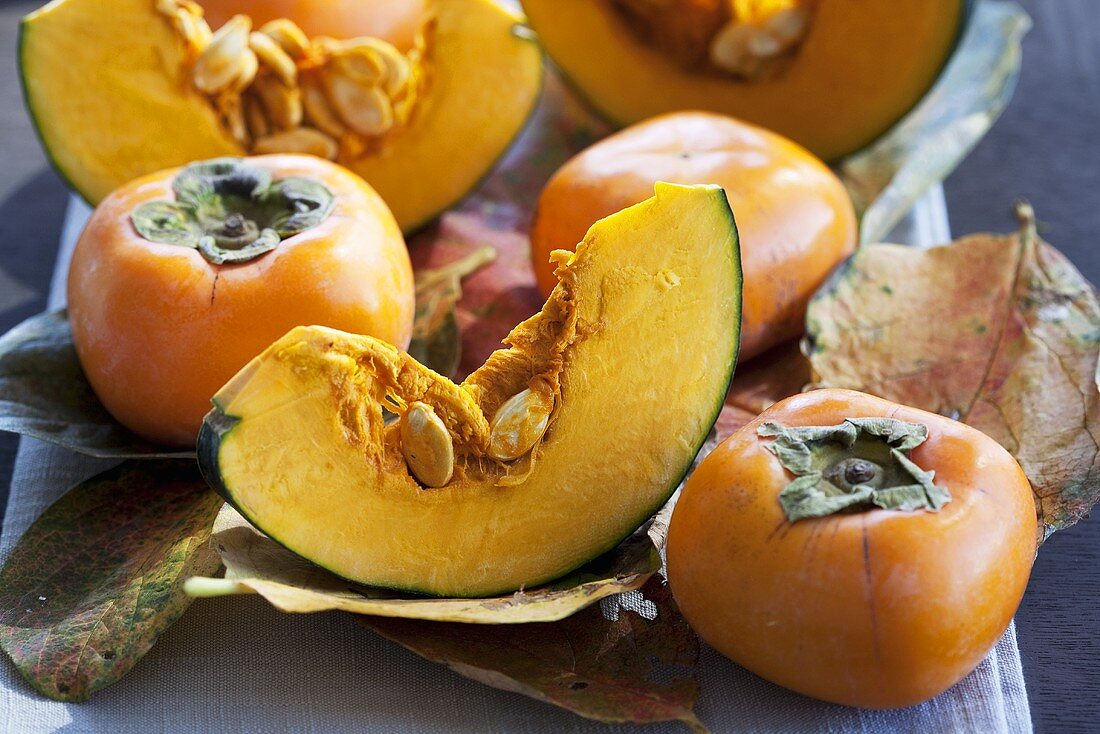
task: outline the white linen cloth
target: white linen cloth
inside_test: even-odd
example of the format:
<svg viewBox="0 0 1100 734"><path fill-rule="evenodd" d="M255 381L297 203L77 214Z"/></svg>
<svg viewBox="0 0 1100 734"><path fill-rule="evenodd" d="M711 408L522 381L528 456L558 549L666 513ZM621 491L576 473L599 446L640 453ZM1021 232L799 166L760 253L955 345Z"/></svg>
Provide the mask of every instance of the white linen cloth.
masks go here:
<svg viewBox="0 0 1100 734"><path fill-rule="evenodd" d="M58 731L71 733L152 734L159 732L382 732L617 732L638 729L593 723L544 703L477 684L375 635L345 614L288 615L277 611L257 596L198 600L124 679L80 704L55 703L33 692L6 658L0 665L0 732L19 734ZM704 646L699 674L702 689L696 713L714 732L855 732L871 734L932 732L1031 733L1031 719L1014 627L1010 627L988 658L962 682L927 704L899 711L875 712L816 702L762 680ZM46 507L74 485L114 465L25 438L18 453L0 545L0 555L6 556L20 535ZM926 196L893 240L925 246L950 240L941 188ZM87 215L87 208L75 200L69 208L49 308L63 306L64 276L74 240ZM645 728L653 733L687 731L676 723Z"/></svg>

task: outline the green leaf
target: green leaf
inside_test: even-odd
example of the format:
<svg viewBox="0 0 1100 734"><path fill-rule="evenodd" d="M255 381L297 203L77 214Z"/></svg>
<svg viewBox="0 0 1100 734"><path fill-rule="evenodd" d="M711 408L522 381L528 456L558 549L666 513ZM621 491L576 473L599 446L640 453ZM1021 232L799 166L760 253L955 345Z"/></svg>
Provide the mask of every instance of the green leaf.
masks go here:
<svg viewBox="0 0 1100 734"><path fill-rule="evenodd" d="M820 473L816 472L799 476L781 491L778 499L788 520L793 523L804 519L828 516L849 509L868 505L872 499L873 490L869 487L858 487L850 493L831 494L822 488L823 478Z"/></svg>
<svg viewBox="0 0 1100 734"><path fill-rule="evenodd" d="M692 711L699 692L696 670L699 654L699 641L679 612L663 579L653 576L639 591L613 598L555 623L503 625L470 625L359 616L358 622L426 659L446 665L466 677L500 689L516 692L566 709L585 717L605 722L646 724L667 721L682 721L697 731L703 729Z"/></svg>
<svg viewBox="0 0 1100 734"><path fill-rule="evenodd" d="M922 470L906 454L927 439L928 430L926 425L878 417L849 417L839 424L826 426L786 426L768 421L758 427L756 435L774 439L766 446L795 478L779 493L779 500L789 521L828 516L846 510L879 508L902 511L926 510L937 511L952 499L949 490L933 484L934 472Z"/></svg>
<svg viewBox="0 0 1100 734"><path fill-rule="evenodd" d="M172 185L177 201L195 207L205 207L225 195L234 195L238 198L250 198L255 194L269 188L271 180L270 173L265 169L243 165L244 159L237 157L223 157L192 163L184 167L173 180Z"/></svg>
<svg viewBox="0 0 1100 734"><path fill-rule="evenodd" d="M143 238L155 242L179 246L196 247L202 235L202 227L195 218L192 207L177 202L159 201L147 201L136 208L131 215L131 224Z"/></svg>
<svg viewBox="0 0 1100 734"><path fill-rule="evenodd" d="M322 223L331 213L335 206L336 199L329 189L318 180L306 177L287 177L274 182L262 195L264 206L280 212L268 225L276 231L279 237L285 239Z"/></svg>
<svg viewBox="0 0 1100 734"><path fill-rule="evenodd" d="M886 135L867 148L843 161L839 171L861 215L861 242L879 242L900 221L930 186L945 179L971 151L1000 115L1012 97L1020 72L1022 38L1032 25L1029 16L1016 3L999 0L978 1L960 43L939 80L923 101Z"/></svg>
<svg viewBox="0 0 1100 734"><path fill-rule="evenodd" d="M264 228L258 232L254 238L250 236L247 243L234 243L232 247L223 247L214 236L203 236L199 238L196 246L200 253L213 265L234 264L248 261L277 248L281 241L279 234L274 229Z"/></svg>
<svg viewBox="0 0 1100 734"><path fill-rule="evenodd" d="M192 601L182 590L182 581L190 575L214 573L220 562L209 545L210 528L222 501L206 487L193 461L129 462L78 485L47 509L20 539L0 571L0 646L35 690L61 701L82 701L127 673Z"/></svg>
<svg viewBox="0 0 1100 734"><path fill-rule="evenodd" d="M192 457L194 452L167 449L139 438L113 419L99 401L84 374L73 346L70 327L65 311L55 311L31 317L0 337L0 430L10 431L53 443L83 454L103 458L141 458Z"/></svg>
<svg viewBox="0 0 1100 734"><path fill-rule="evenodd" d="M661 568L660 551L668 521L656 519L650 527L641 529L613 550L565 577L546 585L495 598L434 598L353 584L291 553L255 529L227 504L216 521L212 540L226 568L225 578L195 578L187 582L184 589L193 596L208 597L256 592L281 611L303 613L336 610L390 617L484 624L556 621L611 595L638 588Z"/></svg>
<svg viewBox="0 0 1100 734"><path fill-rule="evenodd" d="M1100 500L1100 395L1096 376L1100 357L1100 307L1094 289L1062 254L1038 238L1032 209L1023 204L1017 209L1023 225L1017 234L1001 236L980 233L941 247L920 249L890 245L865 245L812 299L808 314L808 349L818 385L859 390L961 420L994 438L1019 460L1034 490L1042 538L1079 520Z"/></svg>
<svg viewBox="0 0 1100 734"><path fill-rule="evenodd" d="M211 263L216 265L246 262L275 249L284 239L321 224L332 213L336 198L322 182L306 177L289 177L273 182L269 171L249 164L242 158L221 158L189 164L172 180L176 201L147 201L132 213L131 222L141 236L153 242L196 248Z"/></svg>

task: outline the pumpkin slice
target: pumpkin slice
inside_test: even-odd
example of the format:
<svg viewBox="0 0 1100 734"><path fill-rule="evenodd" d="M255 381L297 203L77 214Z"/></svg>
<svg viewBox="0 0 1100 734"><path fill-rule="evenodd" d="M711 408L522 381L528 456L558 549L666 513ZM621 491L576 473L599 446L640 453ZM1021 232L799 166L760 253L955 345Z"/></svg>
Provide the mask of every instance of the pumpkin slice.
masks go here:
<svg viewBox="0 0 1100 734"><path fill-rule="evenodd" d="M722 188L657 184L656 196L596 223L574 253L558 251L560 282L541 311L513 329L506 344L458 386L382 341L319 327L296 328L255 359L217 394L199 438L198 455L205 476L251 523L294 552L342 576L361 583L447 596L480 596L502 593L555 579L615 546L665 502L687 471L718 415L737 360L742 275L735 224ZM387 425L383 407L401 417Z"/></svg>
<svg viewBox="0 0 1100 734"><path fill-rule="evenodd" d="M666 112L701 109L734 116L789 136L825 160L834 160L864 147L886 131L922 98L941 72L959 36L968 0L878 0L856 3L845 0L521 0L530 23L558 67L596 110L621 127Z"/></svg>
<svg viewBox="0 0 1100 734"><path fill-rule="evenodd" d="M415 229L455 203L476 186L522 128L537 99L541 77L541 54L536 44L516 31L521 19L488 0L433 0L425 17L424 48L415 52L423 60L416 77L419 91L407 120L393 134L377 139L332 131L333 122L313 126L306 111L306 137L272 137L259 144L260 136L227 121L226 108L239 103L246 112L248 99L200 93L195 83L197 49L163 8L192 7L172 0L56 0L25 17L21 30L20 63L27 105L48 155L73 188L94 205L118 186L142 175L204 159L255 152L325 152L325 141L332 157L367 180L384 198L405 232ZM255 81L277 98L280 91L278 76L261 62ZM320 73L313 55L300 63L296 84L300 87ZM373 100L374 91L344 87L352 93L344 109L367 115L356 93ZM330 40L316 42L310 55L321 49L335 45ZM270 116L271 133L280 133L276 116ZM260 90L254 84L247 92L261 100Z"/></svg>

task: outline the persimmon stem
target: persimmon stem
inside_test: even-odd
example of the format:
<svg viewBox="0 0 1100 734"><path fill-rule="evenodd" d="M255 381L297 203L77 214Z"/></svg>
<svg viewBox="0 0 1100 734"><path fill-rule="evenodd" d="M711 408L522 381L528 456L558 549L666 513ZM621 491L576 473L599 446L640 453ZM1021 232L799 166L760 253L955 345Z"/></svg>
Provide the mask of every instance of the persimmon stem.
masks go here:
<svg viewBox="0 0 1100 734"><path fill-rule="evenodd" d="M767 447L795 477L780 493L778 498L790 522L844 512L878 508L903 511L937 511L952 498L948 490L933 483L934 472L921 469L908 456L909 452L927 439L927 426L883 418L849 418L837 425L789 427L767 422L758 429L759 436L773 439Z"/></svg>
<svg viewBox="0 0 1100 734"><path fill-rule="evenodd" d="M151 201L141 205L131 215L131 222L139 234L150 241L194 248L212 264L241 263L255 258L278 247L282 240L318 225L328 217L336 201L330 190L317 180L303 177L289 177L274 181L266 170L249 165L241 158L222 158L192 164L184 168L172 182L176 201Z"/></svg>
<svg viewBox="0 0 1100 734"><path fill-rule="evenodd" d="M838 462L825 472L825 478L837 486L850 490L860 485L866 485L875 488L881 485L884 471L883 467L876 463L857 457L849 457Z"/></svg>

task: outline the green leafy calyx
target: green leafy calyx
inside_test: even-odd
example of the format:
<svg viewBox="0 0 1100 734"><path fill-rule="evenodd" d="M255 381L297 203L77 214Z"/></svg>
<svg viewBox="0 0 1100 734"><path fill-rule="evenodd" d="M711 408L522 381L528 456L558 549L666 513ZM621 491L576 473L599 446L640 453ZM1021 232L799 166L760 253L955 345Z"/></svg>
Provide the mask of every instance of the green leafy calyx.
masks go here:
<svg viewBox="0 0 1100 734"><path fill-rule="evenodd" d="M923 470L908 457L909 452L927 439L927 426L884 418L850 418L834 426L787 427L776 423L766 422L758 428L758 436L773 439L767 447L795 477L779 494L779 501L789 521L826 516L840 512L879 508L903 511L937 511L952 499L948 490L933 483L934 472Z"/></svg>
<svg viewBox="0 0 1100 734"><path fill-rule="evenodd" d="M176 201L153 201L142 204L131 215L132 224L141 236L153 242L195 248L212 264L245 262L276 248L282 240L320 224L330 215L335 203L333 193L319 181L304 177L289 177L273 181L268 171L248 164L241 158L221 158L192 164L184 168L172 182Z"/></svg>

